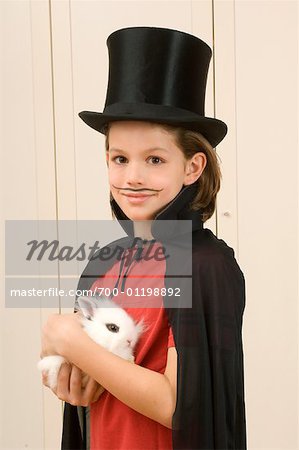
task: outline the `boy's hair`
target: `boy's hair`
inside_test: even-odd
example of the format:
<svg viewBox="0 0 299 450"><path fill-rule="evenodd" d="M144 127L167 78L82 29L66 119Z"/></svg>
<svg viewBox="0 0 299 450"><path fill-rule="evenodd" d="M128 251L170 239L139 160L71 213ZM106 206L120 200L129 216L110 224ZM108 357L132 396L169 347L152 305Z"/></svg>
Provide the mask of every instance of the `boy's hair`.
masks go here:
<svg viewBox="0 0 299 450"><path fill-rule="evenodd" d="M206 138L199 132L193 131L180 127L157 123L161 127L172 134L174 136L176 145L181 149L186 159L191 159L194 154L198 152L202 152L206 155L207 161L205 168L197 181L194 183L198 185L198 192L189 207L193 210L200 210L202 221L204 222L212 216L215 210L217 194L220 188L221 180L222 176L218 159L218 155ZM109 123L105 130L106 140L105 142L106 152L109 148Z"/></svg>

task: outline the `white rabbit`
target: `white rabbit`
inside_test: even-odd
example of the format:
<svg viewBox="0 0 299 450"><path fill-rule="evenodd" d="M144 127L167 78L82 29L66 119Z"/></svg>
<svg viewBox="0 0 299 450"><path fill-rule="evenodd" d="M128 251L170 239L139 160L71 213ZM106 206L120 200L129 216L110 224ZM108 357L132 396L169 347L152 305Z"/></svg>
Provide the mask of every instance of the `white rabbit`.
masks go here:
<svg viewBox="0 0 299 450"><path fill-rule="evenodd" d="M78 302L84 316L81 320L84 328L86 332L94 341L113 353L129 361L134 362L134 356L133 354L134 348L140 336L146 329L143 319L137 323L133 319L127 312L114 302L106 297L94 295L90 297L79 297ZM37 364L38 369L46 373L49 387L55 390L57 383L57 377L62 363L67 362L64 357L57 355L43 357Z"/></svg>

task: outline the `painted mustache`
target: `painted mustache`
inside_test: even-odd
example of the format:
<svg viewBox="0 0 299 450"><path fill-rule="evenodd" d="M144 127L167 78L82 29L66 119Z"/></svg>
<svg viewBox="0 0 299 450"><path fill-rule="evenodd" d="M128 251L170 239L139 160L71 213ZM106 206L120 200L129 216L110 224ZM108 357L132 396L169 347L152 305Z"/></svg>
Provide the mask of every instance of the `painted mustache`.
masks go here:
<svg viewBox="0 0 299 450"><path fill-rule="evenodd" d="M117 187L113 185L113 187L122 191L127 191L136 193L137 192L142 192L146 193L151 192L158 192L162 191L162 189L158 190L144 188L138 189L125 188Z"/></svg>

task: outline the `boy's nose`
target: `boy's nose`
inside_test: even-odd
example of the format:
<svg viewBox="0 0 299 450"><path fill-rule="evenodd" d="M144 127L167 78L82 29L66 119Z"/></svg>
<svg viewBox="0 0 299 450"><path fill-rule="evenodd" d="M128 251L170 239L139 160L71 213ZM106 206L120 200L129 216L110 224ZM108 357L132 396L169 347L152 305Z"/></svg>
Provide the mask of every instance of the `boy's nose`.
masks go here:
<svg viewBox="0 0 299 450"><path fill-rule="evenodd" d="M136 164L131 164L127 169L126 174L127 178L127 182L131 184L143 184L144 180L144 177L142 168Z"/></svg>

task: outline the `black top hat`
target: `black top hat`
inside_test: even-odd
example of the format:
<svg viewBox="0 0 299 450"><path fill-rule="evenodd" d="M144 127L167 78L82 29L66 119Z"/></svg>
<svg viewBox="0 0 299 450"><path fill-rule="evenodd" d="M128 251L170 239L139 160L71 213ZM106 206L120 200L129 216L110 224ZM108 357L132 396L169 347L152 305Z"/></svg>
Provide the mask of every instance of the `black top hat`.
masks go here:
<svg viewBox="0 0 299 450"><path fill-rule="evenodd" d="M107 122L123 120L141 120L180 126L195 131L199 131L210 143L214 147L224 138L227 132L227 125L219 119L205 117L204 109L206 84L209 65L212 54L211 48L202 40L185 32L165 28L147 27L131 27L121 29L114 32L108 37L107 42L109 54L109 75L105 107L103 112L82 111L78 115L87 125L104 134Z"/></svg>

